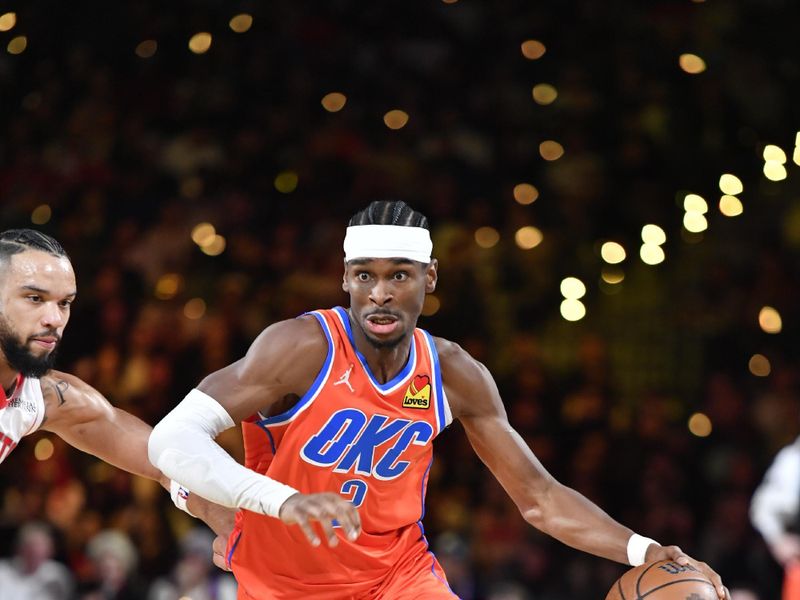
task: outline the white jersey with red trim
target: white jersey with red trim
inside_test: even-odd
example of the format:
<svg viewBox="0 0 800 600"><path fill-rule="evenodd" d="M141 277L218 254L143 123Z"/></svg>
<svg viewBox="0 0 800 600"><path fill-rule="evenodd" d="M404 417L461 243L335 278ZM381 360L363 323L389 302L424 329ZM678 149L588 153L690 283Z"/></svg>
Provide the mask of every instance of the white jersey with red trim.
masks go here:
<svg viewBox="0 0 800 600"><path fill-rule="evenodd" d="M24 378L4 407L0 409L0 463L2 463L23 437L35 431L41 424L44 418L45 410L40 380L36 378Z"/></svg>

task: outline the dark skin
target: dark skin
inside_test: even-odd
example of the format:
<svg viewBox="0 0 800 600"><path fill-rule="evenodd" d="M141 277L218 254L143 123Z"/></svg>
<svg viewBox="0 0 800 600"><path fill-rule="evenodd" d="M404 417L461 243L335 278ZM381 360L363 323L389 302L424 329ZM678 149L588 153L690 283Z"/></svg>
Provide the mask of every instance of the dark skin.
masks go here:
<svg viewBox="0 0 800 600"><path fill-rule="evenodd" d="M454 419L460 420L475 451L516 504L523 518L534 527L577 549L627 564L627 542L633 532L613 519L585 497L554 480L510 424L496 385L488 370L455 343L435 337L447 399ZM436 290L438 261L426 265L404 259L361 259L346 263L342 287L350 296L350 318L355 344L365 358L373 374L382 382L388 381L404 368L425 295ZM328 343L314 318L306 317L273 324L261 333L243 359L207 377L198 388L220 401L236 423L260 410L267 415L287 398L301 396L311 385L325 359ZM335 533L324 519L339 518L340 505L328 505L329 514L316 505L315 495L298 494L288 499L280 511L283 521L300 523L311 540L319 542L308 523L321 518L329 541L335 544ZM706 574L715 585L719 599L730 598L719 577L707 564L690 558L676 546L649 545L646 561L669 560L692 565Z"/></svg>

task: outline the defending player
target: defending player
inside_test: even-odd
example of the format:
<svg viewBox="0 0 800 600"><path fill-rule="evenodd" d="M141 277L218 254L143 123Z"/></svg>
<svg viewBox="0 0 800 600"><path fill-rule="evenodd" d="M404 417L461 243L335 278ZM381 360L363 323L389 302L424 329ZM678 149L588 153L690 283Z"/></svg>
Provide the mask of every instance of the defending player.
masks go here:
<svg viewBox="0 0 800 600"><path fill-rule="evenodd" d="M416 328L425 295L434 291L438 273L425 217L400 202L376 202L352 218L346 234L343 288L350 296L350 309L321 310L268 327L255 341L243 359L206 377L153 431L149 447L151 460L163 471L212 501L241 509L227 554L240 585L240 597L260 600L312 597L316 599L364 598L429 599L453 597L439 563L428 550L421 523L433 438L454 419L460 419L475 451L514 500L526 521L570 546L623 563L640 564L646 560L668 559L692 563L711 577L721 598L728 597L717 574L672 546L663 547L617 523L583 496L555 481L509 424L495 384L487 369L457 345ZM339 520L348 535L338 535L330 519L321 522L330 546L311 549L308 542L319 545L318 533L308 523L307 493L336 492L358 507L364 530L356 539L357 522ZM216 434L244 420L247 469L237 463L212 441ZM285 525L296 521L300 528Z"/></svg>
<svg viewBox="0 0 800 600"><path fill-rule="evenodd" d="M178 497L178 486L160 473L147 459L147 443L151 428L136 417L114 407L98 392L74 375L51 370L59 343L70 316L70 310L77 293L75 276L68 256L56 240L35 230L21 229L0 232L0 463L9 455L23 437L39 430L52 432L73 446L129 472L158 481L173 492L173 499L185 509L186 496ZM189 511L206 521L217 533L228 533L232 527L230 511L211 504L196 496L189 496Z"/></svg>

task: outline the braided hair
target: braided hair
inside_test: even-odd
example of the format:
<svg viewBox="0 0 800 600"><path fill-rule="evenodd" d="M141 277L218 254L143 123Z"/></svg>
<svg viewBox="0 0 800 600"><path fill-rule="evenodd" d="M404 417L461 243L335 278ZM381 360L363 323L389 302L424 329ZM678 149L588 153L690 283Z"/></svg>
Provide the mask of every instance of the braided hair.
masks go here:
<svg viewBox="0 0 800 600"><path fill-rule="evenodd" d="M409 205L402 201L382 201L374 201L365 209L352 216L347 226L374 225L392 225L424 228L429 229L428 220L423 214L412 209Z"/></svg>

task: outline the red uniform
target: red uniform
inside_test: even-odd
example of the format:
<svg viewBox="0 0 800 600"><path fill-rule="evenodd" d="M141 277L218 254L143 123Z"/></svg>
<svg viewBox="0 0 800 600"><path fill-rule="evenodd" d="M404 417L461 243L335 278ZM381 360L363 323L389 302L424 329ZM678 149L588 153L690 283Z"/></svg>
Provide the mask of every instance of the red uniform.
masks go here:
<svg viewBox="0 0 800 600"><path fill-rule="evenodd" d="M313 384L296 405L283 414L266 418L260 415L243 424L247 466L306 493L338 492L359 507L363 531L354 543L340 535L338 547L312 547L298 526L285 526L280 520L243 510L237 514L237 523L229 542L228 559L239 583L240 597L264 600L289 598L338 599L418 599L454 598L439 564L428 548L421 521L434 437L451 421L443 391L437 353L432 337L420 328L415 330L407 364L396 377L383 385L377 381L354 344L347 311L341 307L311 313L319 322L328 341L328 355Z"/></svg>

